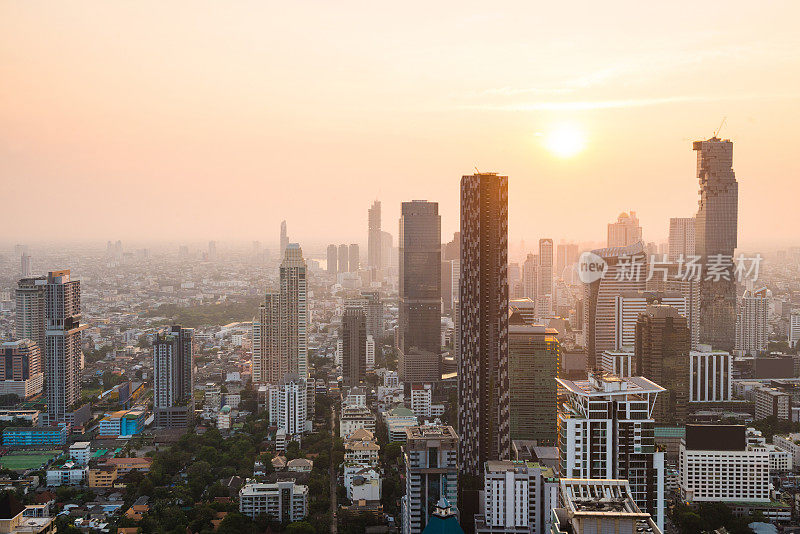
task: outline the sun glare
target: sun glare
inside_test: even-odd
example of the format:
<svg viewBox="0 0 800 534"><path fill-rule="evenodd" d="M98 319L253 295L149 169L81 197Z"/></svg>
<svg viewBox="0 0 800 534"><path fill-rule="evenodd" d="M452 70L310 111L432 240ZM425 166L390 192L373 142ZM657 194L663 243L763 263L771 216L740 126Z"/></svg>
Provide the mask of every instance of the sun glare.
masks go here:
<svg viewBox="0 0 800 534"><path fill-rule="evenodd" d="M546 134L544 145L546 149L554 155L561 158L571 158L585 149L586 141L584 133L579 129L572 125L561 125Z"/></svg>

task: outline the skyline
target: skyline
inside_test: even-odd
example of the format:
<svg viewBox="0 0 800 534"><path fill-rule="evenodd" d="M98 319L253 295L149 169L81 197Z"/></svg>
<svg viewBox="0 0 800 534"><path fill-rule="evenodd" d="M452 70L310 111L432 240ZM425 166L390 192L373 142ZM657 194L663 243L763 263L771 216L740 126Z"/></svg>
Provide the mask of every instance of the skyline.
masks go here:
<svg viewBox="0 0 800 534"><path fill-rule="evenodd" d="M0 56L7 98L0 101L0 157L5 195L0 242L60 240L52 231L54 222L70 218L70 237L79 240L258 240L270 247L281 220L288 220L290 240L311 245L345 241L366 245L367 208L377 197L383 204L383 228L396 238L401 202L424 198L441 206L443 240L458 228L458 181L475 169L509 176L509 242L533 244L541 237L602 242L606 227L622 210L638 212L647 242L667 239L669 217L689 217L698 210L693 141L708 139L726 117L720 136L734 141L734 168L740 183L740 249L793 245L798 162L789 157L800 137L789 127L800 119L800 40L793 28L800 6L779 1L769 10L743 3L726 9L685 3L654 8L621 1L618 9L519 6L502 14L480 6L428 5L423 19L416 9L353 3L350 9L246 3L223 7L212 4L88 4L42 8L36 3L7 2L0 6ZM578 131L583 149L562 158L549 142L562 131ZM32 182L38 184L39 217L27 217Z"/></svg>

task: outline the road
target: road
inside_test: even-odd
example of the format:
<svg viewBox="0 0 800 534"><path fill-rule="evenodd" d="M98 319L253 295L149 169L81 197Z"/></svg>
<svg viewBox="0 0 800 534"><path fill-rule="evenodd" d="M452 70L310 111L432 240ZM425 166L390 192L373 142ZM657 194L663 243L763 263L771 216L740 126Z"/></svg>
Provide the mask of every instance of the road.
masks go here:
<svg viewBox="0 0 800 534"><path fill-rule="evenodd" d="M333 465L334 442L335 438L331 440L329 475L330 479L331 518L331 534L337 534L337 479L338 467ZM336 436L336 415L335 408L332 404L331 409L331 423L330 427L332 436Z"/></svg>

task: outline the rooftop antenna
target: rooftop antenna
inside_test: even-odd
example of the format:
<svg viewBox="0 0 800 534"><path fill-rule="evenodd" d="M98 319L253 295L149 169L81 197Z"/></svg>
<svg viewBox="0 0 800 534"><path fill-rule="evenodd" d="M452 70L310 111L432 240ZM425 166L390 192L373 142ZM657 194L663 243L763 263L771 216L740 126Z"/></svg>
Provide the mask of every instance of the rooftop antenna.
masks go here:
<svg viewBox="0 0 800 534"><path fill-rule="evenodd" d="M717 138L719 133L725 124L726 122L727 117L724 117L721 122L719 126L714 132L713 138Z"/></svg>
<svg viewBox="0 0 800 534"><path fill-rule="evenodd" d="M481 173L477 167L478 166L474 166L474 168L477 174L481 174Z"/></svg>

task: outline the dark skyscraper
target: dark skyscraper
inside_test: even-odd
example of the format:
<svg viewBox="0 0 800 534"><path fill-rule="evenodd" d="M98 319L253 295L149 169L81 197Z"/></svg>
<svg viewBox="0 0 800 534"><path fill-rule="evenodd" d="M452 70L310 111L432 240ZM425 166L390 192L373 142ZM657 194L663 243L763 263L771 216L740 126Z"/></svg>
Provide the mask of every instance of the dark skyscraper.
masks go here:
<svg viewBox="0 0 800 534"><path fill-rule="evenodd" d="M738 186L732 166L733 145L731 141L714 137L708 140L693 142L693 149L697 151L697 176L700 186L700 198L698 211L695 220L695 251L701 258L704 267L703 278L700 284L700 342L721 350L732 351L735 345L736 329L737 298L732 259L737 243ZM717 280L706 280L709 264L716 264L723 275Z"/></svg>
<svg viewBox="0 0 800 534"><path fill-rule="evenodd" d="M161 427L187 427L192 419L194 409L193 394L193 329L172 326L161 330L155 334L153 338L154 380L153 393L155 425Z"/></svg>
<svg viewBox="0 0 800 534"><path fill-rule="evenodd" d="M635 350L636 372L668 390L658 395L653 414L656 424L684 426L688 415L691 336L686 318L680 315L676 308L665 305L649 305L644 313L640 314L636 324Z"/></svg>
<svg viewBox="0 0 800 534"><path fill-rule="evenodd" d="M361 306L346 307L342 320L341 334L342 340L342 363L343 385L348 387L362 384L366 377L366 316Z"/></svg>
<svg viewBox="0 0 800 534"><path fill-rule="evenodd" d="M425 382L440 381L441 374L441 219L438 213L438 203L423 201L402 202L401 216L399 224L399 309L398 332L398 368L401 380L405 382Z"/></svg>
<svg viewBox="0 0 800 534"><path fill-rule="evenodd" d="M508 348L508 317L509 303L507 277L508 233L508 178L493 173L462 176L460 194L461 207L460 314L460 355L458 381L459 403L460 473L479 477L487 460L510 459Z"/></svg>
<svg viewBox="0 0 800 534"><path fill-rule="evenodd" d="M368 267L371 269L382 269L381 251L382 247L381 228L381 202L376 200L368 211Z"/></svg>
<svg viewBox="0 0 800 534"><path fill-rule="evenodd" d="M338 250L336 245L332 244L327 247L327 263L326 270L328 274L337 274L338 270Z"/></svg>

